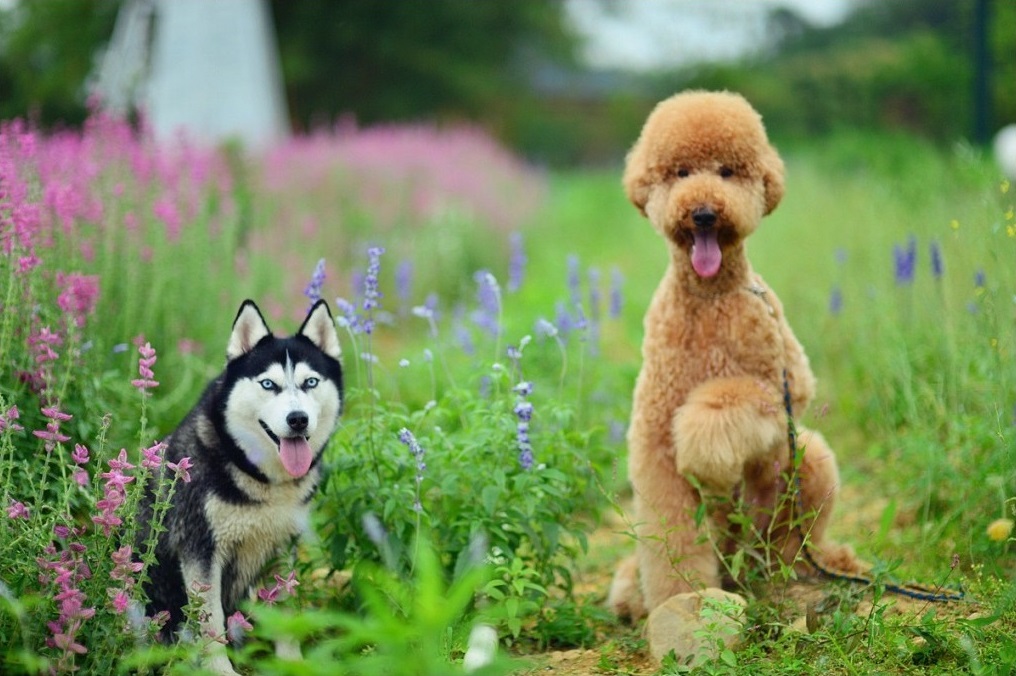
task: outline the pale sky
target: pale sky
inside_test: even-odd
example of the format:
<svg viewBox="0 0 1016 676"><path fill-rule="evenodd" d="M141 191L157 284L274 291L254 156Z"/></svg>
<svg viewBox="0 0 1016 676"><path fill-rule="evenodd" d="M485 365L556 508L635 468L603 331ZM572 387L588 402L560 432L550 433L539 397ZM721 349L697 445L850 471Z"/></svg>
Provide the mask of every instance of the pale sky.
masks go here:
<svg viewBox="0 0 1016 676"><path fill-rule="evenodd" d="M842 19L858 0L567 0L566 12L585 42L584 58L588 64L595 67L646 70L701 61L733 58L764 44L764 21L767 10L780 5L791 8L816 25L831 25Z"/></svg>

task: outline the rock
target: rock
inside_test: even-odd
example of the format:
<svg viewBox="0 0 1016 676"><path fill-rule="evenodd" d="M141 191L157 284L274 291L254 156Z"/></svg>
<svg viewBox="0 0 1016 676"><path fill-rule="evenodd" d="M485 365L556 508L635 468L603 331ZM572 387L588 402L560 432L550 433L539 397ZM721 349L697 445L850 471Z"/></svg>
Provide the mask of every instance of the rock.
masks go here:
<svg viewBox="0 0 1016 676"><path fill-rule="evenodd" d="M719 656L723 647L734 648L741 642L746 602L741 596L714 588L710 588L702 591L679 594L670 598L651 612L646 623L646 635L652 657L659 663L672 649L679 663L694 666Z"/></svg>

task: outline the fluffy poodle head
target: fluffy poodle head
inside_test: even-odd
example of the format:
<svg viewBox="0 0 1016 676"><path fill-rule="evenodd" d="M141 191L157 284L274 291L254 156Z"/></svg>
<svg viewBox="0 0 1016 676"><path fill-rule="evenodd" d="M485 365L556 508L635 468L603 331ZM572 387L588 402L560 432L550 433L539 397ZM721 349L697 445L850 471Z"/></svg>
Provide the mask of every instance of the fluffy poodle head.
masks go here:
<svg viewBox="0 0 1016 676"><path fill-rule="evenodd" d="M721 270L725 254L753 232L763 216L774 210L783 196L783 164L774 148L769 144L761 117L743 97L729 92L686 91L662 101L651 113L627 158L623 181L628 197L665 237L688 256L693 269L700 278L713 277Z"/></svg>

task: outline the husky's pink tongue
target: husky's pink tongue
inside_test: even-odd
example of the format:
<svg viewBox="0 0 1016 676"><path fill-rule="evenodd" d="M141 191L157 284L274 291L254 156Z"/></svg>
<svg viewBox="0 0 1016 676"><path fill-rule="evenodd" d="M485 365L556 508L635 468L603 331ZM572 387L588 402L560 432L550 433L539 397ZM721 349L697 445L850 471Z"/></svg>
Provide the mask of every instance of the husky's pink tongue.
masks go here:
<svg viewBox="0 0 1016 676"><path fill-rule="evenodd" d="M694 232L694 241L691 253L691 260L693 268L700 277L706 278L714 276L719 270L722 260L722 253L718 243L716 230L712 229L703 232L697 229Z"/></svg>
<svg viewBox="0 0 1016 676"><path fill-rule="evenodd" d="M313 453L309 444L305 438L301 437L281 438L279 446L280 460L288 473L295 478L303 477L309 470L313 459Z"/></svg>

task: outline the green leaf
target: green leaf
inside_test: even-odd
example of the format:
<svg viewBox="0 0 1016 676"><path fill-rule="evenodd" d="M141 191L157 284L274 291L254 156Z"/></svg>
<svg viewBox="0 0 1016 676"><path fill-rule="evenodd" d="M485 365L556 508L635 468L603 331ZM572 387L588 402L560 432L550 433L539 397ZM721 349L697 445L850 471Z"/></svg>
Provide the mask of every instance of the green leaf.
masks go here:
<svg viewBox="0 0 1016 676"><path fill-rule="evenodd" d="M486 485L481 492L481 501L488 516L494 516L502 491L500 487L496 485Z"/></svg>

